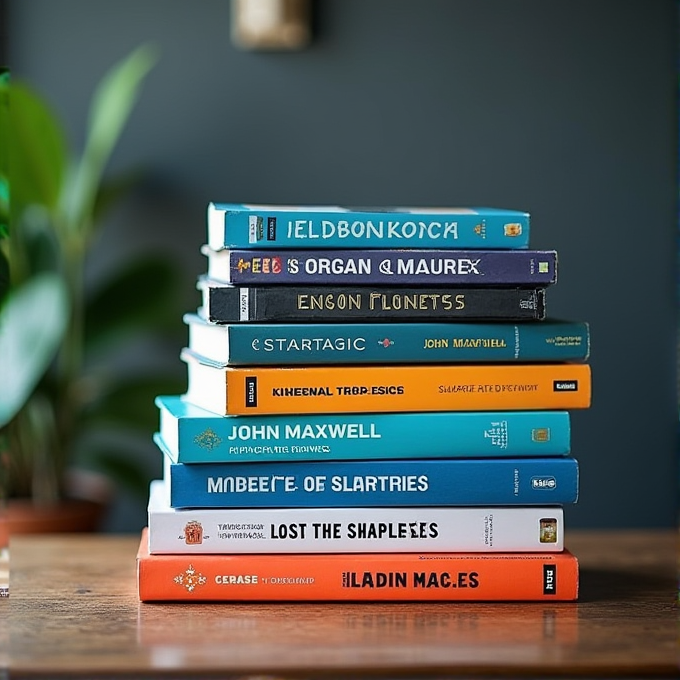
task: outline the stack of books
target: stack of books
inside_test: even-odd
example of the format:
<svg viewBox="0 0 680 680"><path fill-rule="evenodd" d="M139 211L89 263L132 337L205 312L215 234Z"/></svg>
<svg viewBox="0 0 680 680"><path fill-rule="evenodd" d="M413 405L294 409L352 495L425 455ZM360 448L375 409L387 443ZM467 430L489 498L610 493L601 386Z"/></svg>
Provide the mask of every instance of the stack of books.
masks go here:
<svg viewBox="0 0 680 680"><path fill-rule="evenodd" d="M164 456L164 477L151 483L147 529L143 531L137 563L140 600L174 600L574 600L578 593L578 563L564 543L564 506L578 501L578 464L571 451L570 410L590 407L589 324L546 318L546 290L557 282L557 252L529 250L529 214L497 209L389 209L368 211L318 207L283 207L210 204L207 218L206 273L198 278L202 305L185 316L189 341L181 356L187 366L188 385L185 395L158 395L160 423L155 439Z"/></svg>

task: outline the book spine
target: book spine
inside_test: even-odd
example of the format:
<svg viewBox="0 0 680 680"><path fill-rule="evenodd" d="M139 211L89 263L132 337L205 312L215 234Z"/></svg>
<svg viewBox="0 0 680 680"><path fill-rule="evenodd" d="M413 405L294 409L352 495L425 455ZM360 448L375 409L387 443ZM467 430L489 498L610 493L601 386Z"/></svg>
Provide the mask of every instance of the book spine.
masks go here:
<svg viewBox="0 0 680 680"><path fill-rule="evenodd" d="M478 508L327 508L321 512L318 508L285 509L230 509L148 510L149 548L151 553L228 554L410 552L559 552L563 550L563 510L558 507Z"/></svg>
<svg viewBox="0 0 680 680"><path fill-rule="evenodd" d="M208 324L197 319L195 323L189 322L189 347L198 354L226 365L257 365L370 364L530 361L585 361L589 358L590 342L589 324L583 322L470 323L462 322L455 323L289 324L266 325L262 324Z"/></svg>
<svg viewBox="0 0 680 680"><path fill-rule="evenodd" d="M528 248L530 219L526 212L481 209L445 213L433 211L384 211L380 212L335 210L327 212L301 209L279 210L230 205L224 210L217 204L211 204L208 209L208 243L213 249L286 248L319 249L410 248L440 249L444 248L519 249Z"/></svg>
<svg viewBox="0 0 680 680"><path fill-rule="evenodd" d="M204 280L198 284L202 292L203 312L210 323L265 322L326 322L410 320L427 321L478 320L543 320L545 316L545 288L429 288L309 286L277 286L243 287L211 283Z"/></svg>
<svg viewBox="0 0 680 680"><path fill-rule="evenodd" d="M188 507L362 507L496 505L546 505L575 503L578 496L578 462L572 457L496 459L416 459L369 461L348 461L245 463L186 465L164 461L164 478L169 485L170 505L175 508Z"/></svg>
<svg viewBox="0 0 680 680"><path fill-rule="evenodd" d="M299 251L271 250L240 250L208 251L208 276L212 279L240 285L277 285L285 284L308 285L464 285L478 286L493 285L544 286L555 284L557 275L557 255L555 251L517 250L361 250L319 250Z"/></svg>
<svg viewBox="0 0 680 680"><path fill-rule="evenodd" d="M468 457L512 457L566 455L571 451L570 414L566 411L506 411L502 412L478 412L334 414L311 414L307 416L224 416L210 415L200 418L166 418L161 412L161 432L163 441L176 443L169 453L173 461L182 463L299 461Z"/></svg>
<svg viewBox="0 0 680 680"><path fill-rule="evenodd" d="M431 554L279 555L271 559L261 555L137 555L137 579L139 600L146 601L552 601L572 601L578 598L578 561L570 552L539 554L504 553L489 555L435 553Z"/></svg>
<svg viewBox="0 0 680 680"><path fill-rule="evenodd" d="M188 382L187 399L208 410L227 415L306 413L412 412L435 411L552 410L567 410L590 407L591 377L589 364L552 363L540 364L455 364L384 366L377 365L330 367L313 366L280 368L268 367L218 368L201 364L184 349L180 355L187 363Z"/></svg>

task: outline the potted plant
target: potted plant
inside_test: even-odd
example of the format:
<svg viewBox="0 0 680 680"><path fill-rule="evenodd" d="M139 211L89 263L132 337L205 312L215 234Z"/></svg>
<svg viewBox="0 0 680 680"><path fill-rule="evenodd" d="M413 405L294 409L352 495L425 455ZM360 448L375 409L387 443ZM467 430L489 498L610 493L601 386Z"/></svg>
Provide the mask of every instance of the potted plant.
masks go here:
<svg viewBox="0 0 680 680"><path fill-rule="evenodd" d="M119 484L147 494L149 474L114 438L136 430L148 441L157 417L153 403L154 395L179 388L178 379L168 374L139 376L111 364L111 357L120 355L121 343L149 332L168 332L179 317L175 267L165 258L142 254L133 262L125 262L95 289L85 284L85 264L107 209L132 185L130 178L105 179L105 167L156 58L153 48L143 45L113 67L100 82L92 98L85 145L81 155L70 150L62 123L47 103L29 86L5 76L0 84L0 420L0 501L5 500L10 531L31 531L27 524L19 524L17 508L30 508L49 521L83 508L86 520L65 530L97 528L98 497L76 480L96 479L105 493Z"/></svg>

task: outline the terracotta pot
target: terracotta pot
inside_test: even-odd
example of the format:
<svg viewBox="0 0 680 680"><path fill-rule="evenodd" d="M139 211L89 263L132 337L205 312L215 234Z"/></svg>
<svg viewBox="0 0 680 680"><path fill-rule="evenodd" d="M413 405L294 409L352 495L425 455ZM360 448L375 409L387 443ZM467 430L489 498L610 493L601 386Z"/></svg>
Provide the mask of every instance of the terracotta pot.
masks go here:
<svg viewBox="0 0 680 680"><path fill-rule="evenodd" d="M105 509L105 505L90 500L76 499L66 499L54 505L44 506L37 506L29 499L10 499L6 508L6 525L10 535L21 534L52 533L83 532L93 532L99 528Z"/></svg>

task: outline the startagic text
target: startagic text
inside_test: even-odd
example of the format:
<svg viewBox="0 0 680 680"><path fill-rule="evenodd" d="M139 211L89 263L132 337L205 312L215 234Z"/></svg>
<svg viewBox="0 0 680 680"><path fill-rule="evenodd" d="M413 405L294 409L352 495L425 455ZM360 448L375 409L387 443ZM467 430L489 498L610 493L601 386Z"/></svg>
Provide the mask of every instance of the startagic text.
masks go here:
<svg viewBox="0 0 680 680"><path fill-rule="evenodd" d="M366 337L360 336L354 337L320 337L298 338L274 337L254 338L249 346L256 352L329 352L365 352L367 345ZM456 338L428 338L423 339L423 349L505 349L509 346L503 337Z"/></svg>

